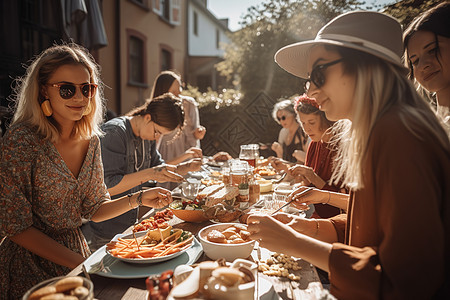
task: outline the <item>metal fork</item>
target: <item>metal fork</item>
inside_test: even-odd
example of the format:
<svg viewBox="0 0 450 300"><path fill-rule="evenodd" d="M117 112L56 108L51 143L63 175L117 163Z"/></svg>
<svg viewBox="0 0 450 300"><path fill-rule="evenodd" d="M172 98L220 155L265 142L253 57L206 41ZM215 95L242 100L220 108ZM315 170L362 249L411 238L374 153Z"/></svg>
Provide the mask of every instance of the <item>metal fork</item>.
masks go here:
<svg viewBox="0 0 450 300"><path fill-rule="evenodd" d="M296 199L293 196L292 199L274 211L271 215L273 215L288 205ZM303 195L304 195L313 189L313 187L309 187L307 188L301 192L296 195L296 197Z"/></svg>
<svg viewBox="0 0 450 300"><path fill-rule="evenodd" d="M287 175L286 171L283 175L282 173L282 176L278 179L273 181L273 184L277 184L281 182Z"/></svg>
<svg viewBox="0 0 450 300"><path fill-rule="evenodd" d="M89 272L85 269L83 264L83 266L84 270L82 271L86 273L90 273L92 274L102 272L104 273L111 272L110 268L117 260L110 256L106 254L99 262L91 266Z"/></svg>

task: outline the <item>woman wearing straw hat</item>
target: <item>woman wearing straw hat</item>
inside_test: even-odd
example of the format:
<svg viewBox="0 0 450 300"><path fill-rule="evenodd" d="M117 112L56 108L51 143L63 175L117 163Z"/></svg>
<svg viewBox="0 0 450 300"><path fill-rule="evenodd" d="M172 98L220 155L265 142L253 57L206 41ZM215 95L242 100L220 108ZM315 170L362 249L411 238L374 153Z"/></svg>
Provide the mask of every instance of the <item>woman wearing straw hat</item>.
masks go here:
<svg viewBox="0 0 450 300"><path fill-rule="evenodd" d="M331 178L334 182L341 180L349 187L348 214L321 220L304 220L282 214L273 217L252 215L248 221L252 238L260 241L261 245L270 249L303 258L329 273L332 294L341 299L424 299L449 297L450 280L450 187L450 145L447 135L428 105L416 92L412 84L405 76L405 69L401 64L402 44L402 32L400 24L394 19L381 13L358 11L338 16L321 29L315 39L286 46L276 53L275 60L282 68L296 76L308 79L308 96L314 97L329 120L337 121L336 126L344 123L336 120L348 119L352 122L339 138L338 161ZM326 191L314 190L309 196L301 197L298 202L316 198L315 202L329 202L331 194Z"/></svg>

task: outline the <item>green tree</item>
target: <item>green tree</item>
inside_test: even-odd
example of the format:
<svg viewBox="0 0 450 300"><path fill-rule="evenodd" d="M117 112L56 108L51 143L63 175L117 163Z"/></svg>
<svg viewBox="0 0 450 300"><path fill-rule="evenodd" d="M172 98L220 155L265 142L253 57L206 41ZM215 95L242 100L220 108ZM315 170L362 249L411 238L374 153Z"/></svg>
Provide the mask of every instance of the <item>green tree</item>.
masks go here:
<svg viewBox="0 0 450 300"><path fill-rule="evenodd" d="M274 98L292 96L290 95L303 93L302 80L289 74L276 65L273 58L277 50L286 45L300 41L313 38L319 29L327 22L341 13L359 8L364 3L353 0L336 0L332 1L308 0L304 1L282 0L266 1L259 5L250 7L241 22L242 29L230 35L232 43L226 46L224 61L217 65L217 69L228 78L236 80L245 96L243 102L262 90Z"/></svg>
<svg viewBox="0 0 450 300"><path fill-rule="evenodd" d="M436 5L443 2L442 0L405 0L394 4L386 6L382 11L394 17L402 24L405 29L413 19L417 16L423 12Z"/></svg>

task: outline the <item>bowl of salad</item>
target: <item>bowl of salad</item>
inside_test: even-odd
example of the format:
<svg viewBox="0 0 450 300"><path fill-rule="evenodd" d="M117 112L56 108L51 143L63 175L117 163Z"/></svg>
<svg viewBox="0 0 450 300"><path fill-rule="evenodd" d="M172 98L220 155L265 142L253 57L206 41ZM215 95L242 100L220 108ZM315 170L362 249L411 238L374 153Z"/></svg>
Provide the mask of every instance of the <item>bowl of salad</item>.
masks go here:
<svg viewBox="0 0 450 300"><path fill-rule="evenodd" d="M197 223L206 221L209 219L203 215L203 211L201 205L202 205L201 201L195 199L193 200L183 198L180 200L176 200L171 203L169 207L175 216L184 221Z"/></svg>

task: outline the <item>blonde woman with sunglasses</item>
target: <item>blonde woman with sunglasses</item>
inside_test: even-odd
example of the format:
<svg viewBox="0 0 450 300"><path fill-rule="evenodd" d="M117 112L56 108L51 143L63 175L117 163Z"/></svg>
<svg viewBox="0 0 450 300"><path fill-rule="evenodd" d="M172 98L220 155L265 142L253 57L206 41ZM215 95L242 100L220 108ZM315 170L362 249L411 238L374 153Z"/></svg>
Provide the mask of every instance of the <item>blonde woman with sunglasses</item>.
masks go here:
<svg viewBox="0 0 450 300"><path fill-rule="evenodd" d="M248 218L249 228L252 238L268 249L302 258L329 273L331 293L339 299L450 299L450 143L444 129L427 103L417 94L413 85L405 76L406 70L402 63L402 28L393 17L374 12L357 11L338 16L321 29L314 40L301 42L286 46L276 53L275 60L282 68L296 76L310 80L307 95L314 98L329 120L336 121L338 127L344 118L351 121L338 137L339 147L332 182L342 181L350 190L350 198L342 199L341 203L347 202L348 214L327 219L307 220L279 214L272 217L253 215ZM306 196L324 203L330 200L332 192L315 190Z"/></svg>
<svg viewBox="0 0 450 300"><path fill-rule="evenodd" d="M172 199L169 191L159 188L148 190L143 193L111 200L103 180L103 171L101 159L99 137L101 133L99 127L103 114L102 86L97 65L86 51L75 44L54 46L44 51L29 65L25 76L19 81L16 97L16 109L12 123L4 137L0 153L0 235L2 239L0 246L0 299L18 299L32 286L48 278L65 275L91 254L80 228L83 218L101 221L120 215L139 205L161 208L170 203Z"/></svg>

